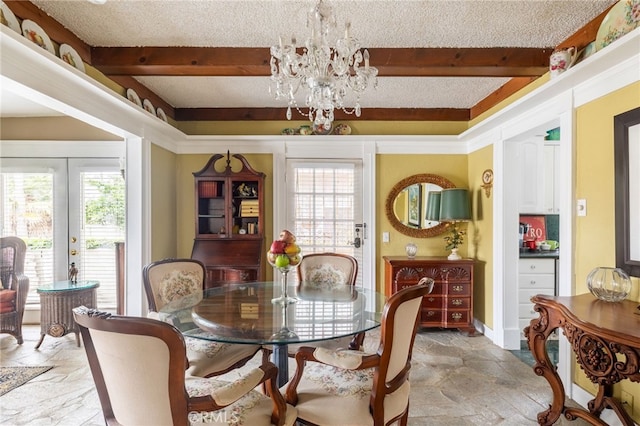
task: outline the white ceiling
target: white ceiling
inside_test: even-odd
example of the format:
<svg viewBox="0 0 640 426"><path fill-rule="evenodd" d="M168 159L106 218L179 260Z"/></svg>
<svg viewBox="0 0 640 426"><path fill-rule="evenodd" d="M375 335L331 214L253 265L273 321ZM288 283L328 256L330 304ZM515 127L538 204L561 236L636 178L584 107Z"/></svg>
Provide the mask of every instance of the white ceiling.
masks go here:
<svg viewBox="0 0 640 426"><path fill-rule="evenodd" d="M374 48L417 47L522 47L553 48L566 39L616 1L611 0L329 0L336 12L338 27L342 28L347 18L352 24L352 33L364 47ZM288 38L294 33L299 41L307 37L306 13L316 3L312 0L184 0L180 1L142 0L108 0L103 6L80 0L34 0L33 3L89 45L95 47L174 46L235 47L267 47L277 42L279 35ZM509 77L380 77L377 90L367 92L361 99L362 108L470 108L507 82ZM269 77L219 77L137 76L137 80L171 105L178 108L198 108L285 107L283 101L275 101L268 93ZM11 98L2 102L2 115L20 113L17 102ZM371 63L375 67L377 58L372 56Z"/></svg>

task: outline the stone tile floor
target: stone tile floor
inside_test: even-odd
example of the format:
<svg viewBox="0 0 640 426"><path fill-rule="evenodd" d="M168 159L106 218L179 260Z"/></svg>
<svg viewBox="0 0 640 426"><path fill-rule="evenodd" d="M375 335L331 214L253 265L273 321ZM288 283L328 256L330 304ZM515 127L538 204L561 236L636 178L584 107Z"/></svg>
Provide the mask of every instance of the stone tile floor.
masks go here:
<svg viewBox="0 0 640 426"><path fill-rule="evenodd" d="M530 367L509 352L494 345L485 336L467 337L456 331L425 331L417 335L413 356L411 379L412 384L409 425L536 425L536 414L545 409L551 401L551 390L544 379L535 375ZM24 345L18 346L12 336L0 334L1 366L55 365L53 369L0 397L0 425L105 425L83 347L78 348L73 334L58 339L47 336L39 350L34 349L39 337L39 326L26 326ZM365 345L372 348L377 344L378 334L369 332ZM583 421L567 422L561 418L558 424L583 425ZM240 372L228 372L228 378L233 380ZM260 353L249 363L253 365L260 362Z"/></svg>

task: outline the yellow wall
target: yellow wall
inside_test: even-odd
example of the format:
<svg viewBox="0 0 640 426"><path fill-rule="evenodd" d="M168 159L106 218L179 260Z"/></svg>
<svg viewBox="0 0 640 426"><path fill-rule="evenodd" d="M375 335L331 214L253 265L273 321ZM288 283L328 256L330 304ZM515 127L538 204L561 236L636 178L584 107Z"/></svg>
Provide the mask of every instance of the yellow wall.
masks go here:
<svg viewBox="0 0 640 426"><path fill-rule="evenodd" d="M176 228L178 237L177 242L177 257L190 257L192 250L195 233L195 184L193 173L199 171L204 168L211 156L217 153L210 154L197 154L179 155L176 162L175 173L175 180L177 214L176 218L177 222ZM269 200L273 200L273 159L271 154L243 154L254 170L265 173L264 197L266 205L265 212L265 241L271 241L273 237L273 222L272 211ZM231 163L232 170L239 171L241 167L241 163L233 157ZM226 164L226 158L216 162L216 169L223 171ZM267 278L271 277L272 269L265 266L265 274Z"/></svg>
<svg viewBox="0 0 640 426"><path fill-rule="evenodd" d="M92 140L101 141L120 141L123 139L114 135L75 119L67 116L62 116L58 117L44 117L4 118L0 119L0 140L56 140L73 141L77 140L82 141Z"/></svg>
<svg viewBox="0 0 640 426"><path fill-rule="evenodd" d="M600 266L615 266L615 203L613 121L613 116L640 106L640 83L636 83L587 104L577 109L577 142L576 165L577 171L576 198L587 200L587 217L576 217L576 244L575 259L576 281L576 294L587 293L586 277L593 268ZM634 419L640 419L640 384L633 384L626 381L616 386L615 395L622 389L634 395ZM595 388L580 369L576 366L576 384L595 393ZM640 279L632 278L632 293L629 298L640 302Z"/></svg>
<svg viewBox="0 0 640 426"><path fill-rule="evenodd" d="M387 196L397 182L412 175L426 173L441 175L452 182L458 187L467 187L468 177L467 155L377 155L376 183L377 193L376 207L377 223L375 228L375 236L378 249L376 257L378 276L377 288L379 292L384 290L384 263L382 257L401 255L405 254L405 245L409 242L414 242L418 247L418 256L444 256L449 253L445 248L444 235L430 238L415 238L406 236L395 230L386 217L385 206ZM468 238L458 251L463 257L467 257L468 249ZM382 232L390 232L390 243L382 243Z"/></svg>
<svg viewBox="0 0 640 426"><path fill-rule="evenodd" d="M176 200L176 171L177 155L153 144L151 150L151 177L150 181L151 209L151 261L172 257L176 257L177 237L177 214L178 210Z"/></svg>
<svg viewBox="0 0 640 426"><path fill-rule="evenodd" d="M347 122L352 129L352 135L457 135L468 129L467 121L458 122L432 122L410 121L355 121L334 122L335 125ZM303 125L309 125L309 121L229 121L207 122L175 122L175 126L186 134L195 135L279 135L286 128L296 128Z"/></svg>
<svg viewBox="0 0 640 426"><path fill-rule="evenodd" d="M468 161L468 174L469 188L472 198L471 204L473 221L469 224L468 237L469 257L473 258L478 261L474 275L474 317L485 324L490 328L494 328L493 319L493 199L493 190L488 197L482 186L482 175L484 170L493 168L493 147L489 146L470 154Z"/></svg>

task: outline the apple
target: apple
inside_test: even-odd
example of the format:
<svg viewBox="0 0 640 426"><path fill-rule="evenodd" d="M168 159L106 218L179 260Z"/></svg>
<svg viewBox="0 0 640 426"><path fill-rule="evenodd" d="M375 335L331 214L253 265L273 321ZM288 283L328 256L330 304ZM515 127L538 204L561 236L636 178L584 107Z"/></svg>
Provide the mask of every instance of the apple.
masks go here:
<svg viewBox="0 0 640 426"><path fill-rule="evenodd" d="M278 255L276 258L274 263L276 267L281 268L285 268L289 265L290 261L288 256L286 255Z"/></svg>
<svg viewBox="0 0 640 426"><path fill-rule="evenodd" d="M299 264L301 260L301 257L297 254L296 254L292 256L289 256L289 261L290 265L295 266Z"/></svg>
<svg viewBox="0 0 640 426"><path fill-rule="evenodd" d="M274 263L277 256L276 254L270 251L267 254L267 258L268 262L272 264Z"/></svg>
<svg viewBox="0 0 640 426"><path fill-rule="evenodd" d="M278 240L274 240L272 244L270 250L272 253L277 254L285 254L286 242Z"/></svg>
<svg viewBox="0 0 640 426"><path fill-rule="evenodd" d="M296 238L291 232L287 230L282 230L279 236L279 240L291 244L295 243L296 239Z"/></svg>

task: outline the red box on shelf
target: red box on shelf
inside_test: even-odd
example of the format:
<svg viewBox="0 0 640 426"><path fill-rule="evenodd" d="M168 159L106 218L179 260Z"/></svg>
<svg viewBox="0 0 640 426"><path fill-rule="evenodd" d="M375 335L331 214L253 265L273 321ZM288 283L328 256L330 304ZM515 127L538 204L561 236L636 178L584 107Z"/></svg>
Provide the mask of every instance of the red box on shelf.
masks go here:
<svg viewBox="0 0 640 426"><path fill-rule="evenodd" d="M205 198L214 198L218 196L217 189L217 183L212 181L200 181L199 184L199 191L200 197Z"/></svg>

